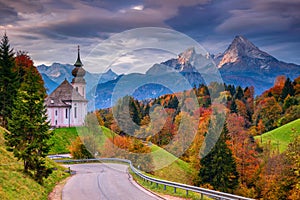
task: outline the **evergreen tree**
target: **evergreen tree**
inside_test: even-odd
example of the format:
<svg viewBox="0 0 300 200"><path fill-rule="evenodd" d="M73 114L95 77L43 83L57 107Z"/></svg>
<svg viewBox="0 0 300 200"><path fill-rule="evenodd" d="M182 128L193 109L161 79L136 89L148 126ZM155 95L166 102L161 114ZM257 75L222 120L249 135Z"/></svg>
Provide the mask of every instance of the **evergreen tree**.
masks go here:
<svg viewBox="0 0 300 200"><path fill-rule="evenodd" d="M295 91L294 88L294 87L290 79L288 77L284 84L284 87L283 88L280 97L281 95L281 101L283 102L288 95L293 96L294 96Z"/></svg>
<svg viewBox="0 0 300 200"><path fill-rule="evenodd" d="M237 107L236 103L234 99L232 99L230 106L230 112L233 113L237 113Z"/></svg>
<svg viewBox="0 0 300 200"><path fill-rule="evenodd" d="M242 88L239 86L236 88L236 94L235 92L234 98L237 99L242 100L243 96L244 98L244 93Z"/></svg>
<svg viewBox="0 0 300 200"><path fill-rule="evenodd" d="M16 96L19 81L17 79L17 74L18 73L14 72L15 60L13 51L10 47L9 41L7 36L6 33L5 33L0 43L0 120L2 116L2 124L6 129L7 127L7 119L11 117L13 102Z"/></svg>
<svg viewBox="0 0 300 200"><path fill-rule="evenodd" d="M47 121L46 110L44 103L44 100L46 96L46 91L44 87L42 78L35 67L31 66L26 72L24 79L17 93L17 94L12 111L12 115L10 119L8 119L8 127L11 134L6 134L5 137L7 141L8 150L12 151L15 157L23 161L24 167L24 172L30 174L34 179L40 183L43 183L43 178L48 176L52 171L45 166L45 158L50 149L49 140L52 134L49 130L50 126Z"/></svg>
<svg viewBox="0 0 300 200"><path fill-rule="evenodd" d="M199 173L199 179L201 185L206 184L210 184L216 190L224 192L230 192L232 193L234 189L238 186L238 180L239 176L236 168L236 164L231 151L228 147L226 143L228 136L228 132L227 125L225 124L222 132L218 140L215 145L207 155L203 158L202 158L200 162L201 166ZM206 143L208 142L206 136Z"/></svg>

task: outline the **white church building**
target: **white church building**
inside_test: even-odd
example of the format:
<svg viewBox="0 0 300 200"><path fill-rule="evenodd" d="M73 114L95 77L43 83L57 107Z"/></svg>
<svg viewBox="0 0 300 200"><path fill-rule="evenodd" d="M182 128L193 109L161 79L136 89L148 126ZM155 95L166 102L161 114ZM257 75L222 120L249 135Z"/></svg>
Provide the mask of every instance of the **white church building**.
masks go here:
<svg viewBox="0 0 300 200"><path fill-rule="evenodd" d="M70 84L66 79L47 97L45 102L46 104L48 118L50 123L51 127L66 127L83 126L85 118L87 114L87 106L88 102L86 98L86 82L84 78L86 71L82 68L83 65L80 59L80 50L78 45L78 55L76 63L74 64L75 68L72 71L73 78Z"/></svg>

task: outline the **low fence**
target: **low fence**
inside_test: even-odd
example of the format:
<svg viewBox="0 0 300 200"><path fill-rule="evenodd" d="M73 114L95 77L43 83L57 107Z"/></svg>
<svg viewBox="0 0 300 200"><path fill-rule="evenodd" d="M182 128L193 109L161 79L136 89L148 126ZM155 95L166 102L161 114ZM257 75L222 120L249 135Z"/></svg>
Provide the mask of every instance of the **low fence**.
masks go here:
<svg viewBox="0 0 300 200"><path fill-rule="evenodd" d="M129 164L129 166L133 173L135 174L142 179L148 181L152 183L156 183L158 187L159 184L164 186L165 190L167 186L174 188L174 192L176 192L176 189L181 189L186 190L187 195L189 191L198 193L201 195L201 199L203 199L204 195L209 197L211 198L223 200L253 200L250 198L248 198L240 196L222 192L220 192L199 187L184 184L168 181L150 177L144 174L139 170L135 168L130 160L115 158L101 158L97 159L81 159L59 160L54 160L55 162L62 163L93 162L120 162Z"/></svg>

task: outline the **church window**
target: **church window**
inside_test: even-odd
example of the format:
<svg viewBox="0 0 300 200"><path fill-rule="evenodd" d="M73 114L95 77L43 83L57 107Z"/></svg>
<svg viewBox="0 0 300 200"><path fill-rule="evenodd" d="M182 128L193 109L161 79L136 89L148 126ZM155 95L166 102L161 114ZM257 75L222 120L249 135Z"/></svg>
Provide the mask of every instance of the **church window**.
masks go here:
<svg viewBox="0 0 300 200"><path fill-rule="evenodd" d="M74 118L77 118L77 104L74 104Z"/></svg>
<svg viewBox="0 0 300 200"><path fill-rule="evenodd" d="M58 114L58 111L56 109L55 111L55 116L59 115Z"/></svg>
<svg viewBox="0 0 300 200"><path fill-rule="evenodd" d="M66 107L65 112L65 118L68 119L68 109Z"/></svg>

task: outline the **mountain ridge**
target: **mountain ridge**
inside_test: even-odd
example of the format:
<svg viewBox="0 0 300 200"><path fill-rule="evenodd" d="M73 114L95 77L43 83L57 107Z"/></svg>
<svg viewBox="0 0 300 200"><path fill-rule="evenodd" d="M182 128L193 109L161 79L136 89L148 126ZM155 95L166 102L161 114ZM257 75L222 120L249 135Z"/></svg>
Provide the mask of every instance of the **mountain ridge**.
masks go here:
<svg viewBox="0 0 300 200"><path fill-rule="evenodd" d="M243 36L236 36L226 50L217 56L211 55L208 53L205 55L197 54L194 47L190 47L178 55L177 58L171 58L159 64L155 64L143 74L134 74L117 75L111 69L101 75L87 72L86 78L88 86L88 98L97 98L93 100L97 108L109 107L113 105L112 98L112 94L116 92L115 87L122 85L120 92L120 96L114 95L118 97L125 95L124 91L130 90L129 88L134 86L137 87L130 95L135 95L134 97L140 100L150 98L155 98L171 91L176 92L190 89L203 83L209 84L210 80L216 80L212 78L217 72L221 74L224 83L243 87L254 86L256 95L260 94L267 89L273 86L276 77L283 74L293 80L300 75L300 66L292 63L287 63L278 60L269 54L261 50L246 38ZM59 80L63 78L72 79L71 70L75 67L71 65L63 65L55 63L50 66L38 66L39 71L45 74L45 79ZM166 88L166 86L171 87L173 83L178 88ZM212 68L214 62L218 70ZM135 85L135 82L143 85ZM120 80L122 84L118 83Z"/></svg>

